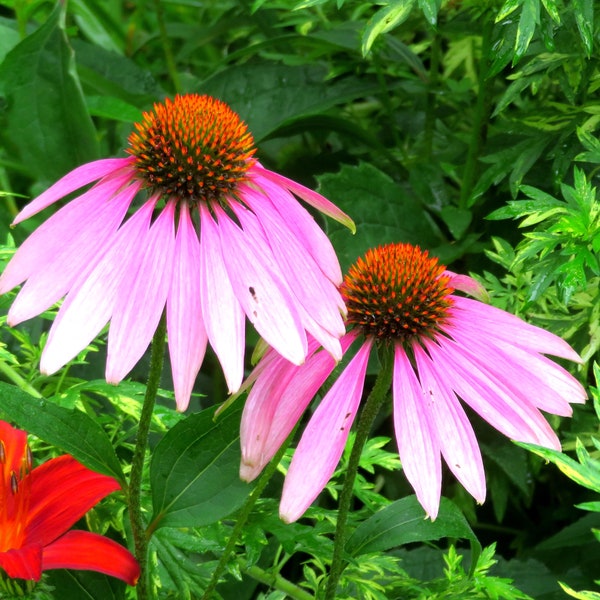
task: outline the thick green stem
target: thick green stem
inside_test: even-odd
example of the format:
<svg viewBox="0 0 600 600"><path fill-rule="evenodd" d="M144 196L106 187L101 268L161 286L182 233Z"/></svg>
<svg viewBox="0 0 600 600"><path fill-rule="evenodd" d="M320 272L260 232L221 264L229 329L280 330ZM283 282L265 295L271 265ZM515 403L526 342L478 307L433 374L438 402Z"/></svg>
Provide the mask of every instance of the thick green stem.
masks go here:
<svg viewBox="0 0 600 600"><path fill-rule="evenodd" d="M168 70L173 86L175 92L179 92L181 88L180 81L175 60L173 55L171 43L166 27L163 8L160 0L154 0L155 7L159 29L161 42Z"/></svg>
<svg viewBox="0 0 600 600"><path fill-rule="evenodd" d="M294 600L314 600L313 596L308 592L297 586L276 573L271 573L255 565L249 567L247 563L243 558L239 557L237 561L242 571L254 579L286 594L286 598L290 598Z"/></svg>
<svg viewBox="0 0 600 600"><path fill-rule="evenodd" d="M248 518L257 501L260 497L270 479L275 472L285 452L294 436L295 428L286 441L280 448L277 453L265 469L258 480L256 485L238 514L236 523L230 536L226 546L207 586L201 600L208 600L212 598L214 592L235 548L237 542L246 524Z"/></svg>
<svg viewBox="0 0 600 600"><path fill-rule="evenodd" d="M382 355L382 366L372 390L368 397L358 421L355 440L350 455L342 492L340 496L332 560L325 596L325 600L335 600L338 582L344 567L344 559L343 555L347 537L346 526L353 496L354 485L363 448L370 434L374 420L387 398L391 383L393 367L393 355L386 350Z"/></svg>
<svg viewBox="0 0 600 600"><path fill-rule="evenodd" d="M140 566L140 576L137 586L137 592L138 600L146 600L151 597L151 591L148 580L148 540L146 535L144 518L142 514L141 499L141 492L146 452L151 421L163 366L165 347L166 321L164 313L152 340L149 374L140 418L131 468L129 491L128 497L130 518L136 558Z"/></svg>
<svg viewBox="0 0 600 600"><path fill-rule="evenodd" d="M471 197L475 184L477 173L479 157L485 141L490 111L490 92L493 79L488 77L488 70L493 30L493 20L488 18L483 25L481 55L478 78L478 93L471 136L462 179L459 205L460 209L467 209L473 204Z"/></svg>

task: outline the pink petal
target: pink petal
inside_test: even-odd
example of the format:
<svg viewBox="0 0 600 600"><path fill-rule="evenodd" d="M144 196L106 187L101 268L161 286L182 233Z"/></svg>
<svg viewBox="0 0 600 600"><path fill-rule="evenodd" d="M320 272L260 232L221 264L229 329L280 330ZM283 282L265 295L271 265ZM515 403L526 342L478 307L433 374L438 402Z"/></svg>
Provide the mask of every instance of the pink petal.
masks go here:
<svg viewBox="0 0 600 600"><path fill-rule="evenodd" d="M280 517L287 523L293 522L300 518L327 484L337 465L342 454L363 393L364 381L372 342L368 339L359 350L322 400L309 422L297 447L284 483L280 508Z"/></svg>
<svg viewBox="0 0 600 600"><path fill-rule="evenodd" d="M207 344L207 336L203 322L200 301L200 244L186 203L181 203L179 225L175 241L174 264L171 285L167 301L167 316L168 340L177 409L182 412L187 408L196 377L203 361Z"/></svg>
<svg viewBox="0 0 600 600"><path fill-rule="evenodd" d="M248 318L253 324L260 335L283 356L296 364L301 364L304 360L307 350L306 336L294 303L287 292L285 284L277 277L277 269L273 267L265 253L265 248L260 239L256 239L249 230L242 231L222 210L218 210L218 227L225 264L236 296Z"/></svg>
<svg viewBox="0 0 600 600"><path fill-rule="evenodd" d="M412 346L417 365L417 369L422 388L433 418L432 422L436 428L441 451L448 466L469 493L480 503L484 502L486 493L485 478L482 459L476 438L467 417L452 390L447 386L447 382L433 369L432 361L417 343Z"/></svg>
<svg viewBox="0 0 600 600"><path fill-rule="evenodd" d="M430 403L417 378L404 349L401 344L396 344L394 358L393 391L393 414L396 438L403 470L428 516L433 520L437 517L440 502L442 477L440 449L437 433L430 410Z"/></svg>
<svg viewBox="0 0 600 600"><path fill-rule="evenodd" d="M485 287L474 279L468 276L454 273L447 270L442 274L450 277L450 285L455 289L468 294L480 301L485 302L489 301L489 295Z"/></svg>
<svg viewBox="0 0 600 600"><path fill-rule="evenodd" d="M98 260L107 245L107 241L114 234L124 218L130 203L140 187L136 182L115 195L125 182L123 177L100 183L78 199L86 202L77 203L76 210L68 210L70 205L62 209L27 239L7 268L7 283L11 283L11 274L27 262L31 262L31 268L22 270L31 272L28 280L9 310L8 322L13 325L42 313L65 295L83 271ZM54 226L39 233L55 218ZM46 234L51 234L53 238L50 244Z"/></svg>
<svg viewBox="0 0 600 600"><path fill-rule="evenodd" d="M541 328L532 325L505 311L472 299L456 296L451 296L455 309L459 310L459 316L462 326L474 327L478 330L486 330L488 334L523 348L568 359L578 363L583 362L578 354L561 338Z"/></svg>
<svg viewBox="0 0 600 600"><path fill-rule="evenodd" d="M338 259L330 241L311 215L286 189L262 176L263 171L259 169L251 173L253 183L259 188L256 194L243 199L253 211L259 215L269 207L277 212L303 246L308 249L311 255L328 278L337 286L341 284L343 279Z"/></svg>
<svg viewBox="0 0 600 600"><path fill-rule="evenodd" d="M303 365L299 366L294 365L277 354L270 360L267 367L261 370L244 406L240 431L242 458L240 473L241 478L247 481L251 481L258 476L290 434L304 411L335 367L335 362L327 352L319 351L315 352L309 339L309 357ZM356 334L350 332L341 340L344 352L356 338Z"/></svg>
<svg viewBox="0 0 600 600"><path fill-rule="evenodd" d="M548 447L560 449L560 445L555 434L541 413L525 398L513 395L501 382L485 370L485 363L494 356L490 353L483 354L482 361L472 352L449 340L444 340L439 337L438 344L428 341L426 345L439 378L443 377L449 386L459 394L462 399L483 418L502 433L515 440L539 444Z"/></svg>
<svg viewBox="0 0 600 600"><path fill-rule="evenodd" d="M106 369L106 380L110 383L117 383L123 379L135 365L147 349L156 330L165 306L170 286L175 243L174 226L175 201L169 201L151 227L149 231L131 250L131 257L128 269L117 290L109 332Z"/></svg>
<svg viewBox="0 0 600 600"><path fill-rule="evenodd" d="M43 373L50 374L56 371L90 344L111 317L119 284L124 277L129 275L132 254L141 241L147 234L156 199L149 200L118 230L104 255L90 272L84 272L65 299L50 330L47 342L42 354L40 368Z"/></svg>
<svg viewBox="0 0 600 600"><path fill-rule="evenodd" d="M234 293L223 259L217 226L207 208L201 203L200 208L201 235L200 242L200 301L202 316L208 339L222 367L230 394L238 390L242 382L244 370L245 330L244 313Z"/></svg>
<svg viewBox="0 0 600 600"><path fill-rule="evenodd" d="M42 570L57 569L82 569L96 571L122 580L132 586L136 584L139 578L140 570L139 566L132 554L122 546L109 538L93 533L85 531L74 530L67 533L50 545L43 549L42 564Z"/></svg>
<svg viewBox="0 0 600 600"><path fill-rule="evenodd" d="M321 195L301 185L274 172L265 169L257 162L253 168L264 177L289 190L301 198L310 205L330 217L347 227L355 234L356 228L352 219L335 205Z"/></svg>
<svg viewBox="0 0 600 600"><path fill-rule="evenodd" d="M104 159L85 164L73 170L63 177L24 207L12 223L15 225L41 211L59 199L84 186L103 177L124 169L131 171L130 167L135 159L132 156L127 158Z"/></svg>

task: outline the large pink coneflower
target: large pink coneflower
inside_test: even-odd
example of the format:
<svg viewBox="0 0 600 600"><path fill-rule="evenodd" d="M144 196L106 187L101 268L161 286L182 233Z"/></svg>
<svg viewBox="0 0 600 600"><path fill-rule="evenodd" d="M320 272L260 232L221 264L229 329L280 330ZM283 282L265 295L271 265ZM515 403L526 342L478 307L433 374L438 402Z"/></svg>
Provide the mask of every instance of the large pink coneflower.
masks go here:
<svg viewBox="0 0 600 600"><path fill-rule="evenodd" d="M301 516L325 486L337 466L361 400L369 355L376 346L393 351L393 408L396 438L403 469L427 515L435 519L439 508L442 478L441 456L455 476L478 502L484 502L486 489L482 459L476 438L459 398L494 427L513 440L560 449L559 440L540 410L565 417L572 413L570 403L584 403L586 395L582 386L567 371L542 355L549 354L580 362L580 358L563 339L483 302L453 294L455 289L478 296L483 290L473 279L446 271L436 259L410 244L391 244L371 250L350 269L341 289L348 308L347 322L350 330L341 340L344 351L356 340L361 341L356 353L319 404L302 435L285 479L279 514L290 523ZM310 353L303 366L295 366L270 348L244 385L252 385L244 410L241 427L242 462L241 478L252 481L275 454L334 367L336 362L312 339L309 344Z"/></svg>
<svg viewBox="0 0 600 600"><path fill-rule="evenodd" d="M307 352L307 331L339 360L344 308L338 289L343 277L330 241L293 195L352 228L352 220L324 197L261 166L254 156L253 140L244 123L225 103L207 96L185 95L157 104L143 118L129 138L129 157L95 161L73 170L26 206L15 220L17 224L91 182L95 185L68 203L45 222L20 247L0 279L0 294L26 281L9 312L8 321L11 326L37 315L65 296L41 357L41 371L50 375L83 350L110 320L106 379L116 384L129 372L147 349L165 307L171 364L178 409L185 410L209 341L222 366L230 391L238 390L243 378L245 314L266 341L294 364L303 363Z"/></svg>

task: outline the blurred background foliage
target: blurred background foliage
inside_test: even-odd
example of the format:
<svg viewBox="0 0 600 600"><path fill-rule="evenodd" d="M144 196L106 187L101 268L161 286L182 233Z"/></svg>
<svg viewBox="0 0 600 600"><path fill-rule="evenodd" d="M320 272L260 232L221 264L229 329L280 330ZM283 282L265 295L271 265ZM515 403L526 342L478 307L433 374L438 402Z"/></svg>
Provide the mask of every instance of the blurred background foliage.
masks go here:
<svg viewBox="0 0 600 600"><path fill-rule="evenodd" d="M366 248L390 241L408 241L427 248L455 271L471 273L485 283L495 304L564 336L586 360L578 373L584 383L592 385L592 364L600 344L600 212L596 189L600 155L599 3L590 0L163 0L0 0L0 235L3 261L49 211L10 231L9 224L21 205L75 166L98 157L123 156L133 122L157 100L183 92L207 93L227 101L250 126L263 164L320 191L355 218L357 235L323 220L345 270ZM452 512L440 514L440 528L362 555L345 571L339 598L522 598L526 594L544 600L565 597L556 580L576 589L594 587L600 556L596 488L570 482L558 469L507 441L473 415L486 463L490 499L481 508L449 477L443 490L468 520L457 526ZM275 517L280 479L276 478L251 516L226 583L218 588L223 598L301 598L321 590L329 556L342 465L319 502L300 523L285 526ZM90 420L81 431L100 425L114 449L115 459L126 468L143 386L134 381L113 389L102 382L102 340L57 376L41 377L36 369L46 324L38 320L15 330L2 327L1 377L65 410L77 408ZM159 485L158 463L149 470L148 511L168 517L153 539L155 582L163 598L199 598L235 521L235 511L250 490L235 484L236 456L199 484L220 487L224 473L232 476L226 511L203 520L205 499L174 496L169 501L192 502L194 517L185 529ZM393 458L394 445L382 443L364 455L353 526L364 526L375 511L390 506L414 516L420 507L398 505L410 491ZM155 450L167 466L179 456L171 429L192 442L214 435L227 437L236 427L212 432L211 418L176 414L168 390L154 422ZM573 420L553 420L566 450L575 450L598 470L598 417L591 406L576 407ZM69 598L120 598L127 592L100 576L56 574L51 582ZM208 358L197 384L196 411L224 401L225 390L216 362ZM0 403L1 412L52 444L65 448L61 433L44 438L44 419L62 419L50 410L42 419L6 400ZM385 440L393 437L389 419L382 415L375 432ZM183 485L194 477L191 470L176 473ZM472 541L458 553L450 543L461 539ZM286 593L279 577L299 588ZM12 297L0 298L3 316ZM114 464L107 452L99 463ZM135 372L143 382L144 365ZM104 526L111 514L105 504Z"/></svg>

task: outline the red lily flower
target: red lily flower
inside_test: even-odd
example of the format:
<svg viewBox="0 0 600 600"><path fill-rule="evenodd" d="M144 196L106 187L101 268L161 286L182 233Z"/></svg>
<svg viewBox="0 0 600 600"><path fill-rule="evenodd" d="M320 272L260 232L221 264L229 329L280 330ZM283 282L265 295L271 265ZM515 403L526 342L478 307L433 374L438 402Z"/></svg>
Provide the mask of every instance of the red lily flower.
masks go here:
<svg viewBox="0 0 600 600"><path fill-rule="evenodd" d="M66 531L106 495L121 488L114 478L93 472L68 454L50 460L32 470L32 462L25 432L14 428L4 421L0 421L0 566L10 578L15 578L38 581L43 570L64 568L93 570L122 579L130 585L135 585L139 576L139 566L130 552L114 541L98 534L80 530Z"/></svg>

